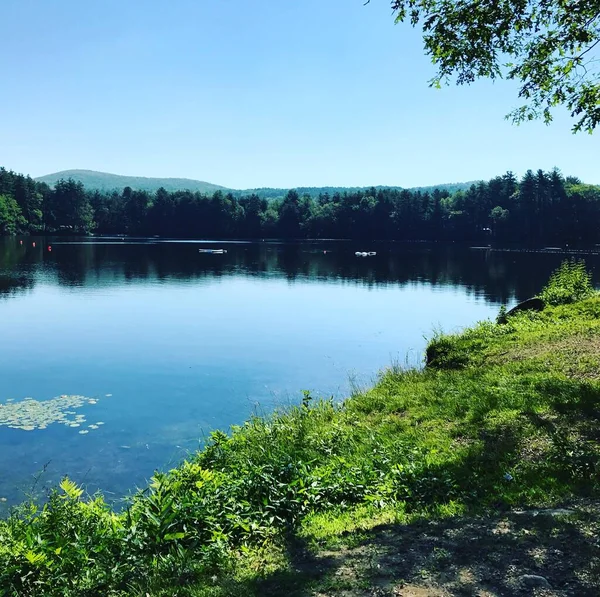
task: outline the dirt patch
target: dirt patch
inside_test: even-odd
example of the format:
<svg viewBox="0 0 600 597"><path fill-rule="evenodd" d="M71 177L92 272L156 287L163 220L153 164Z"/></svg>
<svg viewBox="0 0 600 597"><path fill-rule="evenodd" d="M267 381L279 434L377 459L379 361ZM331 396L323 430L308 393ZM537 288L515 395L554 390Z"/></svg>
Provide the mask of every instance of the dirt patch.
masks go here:
<svg viewBox="0 0 600 597"><path fill-rule="evenodd" d="M514 512L495 518L459 519L378 527L357 547L321 552L298 563L301 569L311 569L311 583L287 594L319 596L360 597L426 597L470 596L491 597L522 595L564 597L570 596L595 597L600 594L600 510L597 502L563 509Z"/></svg>

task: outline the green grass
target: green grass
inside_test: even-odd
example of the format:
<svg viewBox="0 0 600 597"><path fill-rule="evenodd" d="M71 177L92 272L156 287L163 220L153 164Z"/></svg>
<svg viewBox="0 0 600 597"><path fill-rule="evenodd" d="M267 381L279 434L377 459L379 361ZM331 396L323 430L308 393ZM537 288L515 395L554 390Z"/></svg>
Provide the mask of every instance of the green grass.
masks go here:
<svg viewBox="0 0 600 597"><path fill-rule="evenodd" d="M423 370L387 369L374 387L339 404L305 398L304 405L264 418L255 417L228 435L216 431L204 450L169 473L156 474L149 488L137 495L123 513L115 514L100 498L86 498L67 480L43 507L26 505L0 524L0 595L175 595L199 596L291 594L317 586L339 591L348 579L323 577L299 555L359 543L378 524L405 523L508 511L512 508L547 507L598 496L600 489L600 298L595 296L572 304L549 307L539 313L520 313L503 326L486 321L458 335L439 335L428 346L429 365Z"/></svg>

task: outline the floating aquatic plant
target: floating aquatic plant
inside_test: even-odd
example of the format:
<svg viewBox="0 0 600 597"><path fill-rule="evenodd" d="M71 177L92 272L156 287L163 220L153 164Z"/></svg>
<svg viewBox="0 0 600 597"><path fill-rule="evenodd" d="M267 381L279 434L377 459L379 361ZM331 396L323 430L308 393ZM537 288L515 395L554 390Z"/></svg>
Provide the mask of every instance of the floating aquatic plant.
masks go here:
<svg viewBox="0 0 600 597"><path fill-rule="evenodd" d="M5 403L0 405L0 427L5 426L26 431L32 431L38 429L44 429L52 423L58 423L74 428L79 427L87 421L84 414L76 414L76 409L88 404L96 404L99 400L77 395L62 395L49 400L39 401L29 397L17 402L8 398ZM90 429L95 429L103 422L96 425L90 425ZM89 433L86 429L79 433Z"/></svg>

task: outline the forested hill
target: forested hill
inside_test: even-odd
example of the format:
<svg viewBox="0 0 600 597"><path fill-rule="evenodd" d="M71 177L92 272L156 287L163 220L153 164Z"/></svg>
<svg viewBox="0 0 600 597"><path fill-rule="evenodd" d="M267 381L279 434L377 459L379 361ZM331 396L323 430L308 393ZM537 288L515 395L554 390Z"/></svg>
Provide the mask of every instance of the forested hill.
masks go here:
<svg viewBox="0 0 600 597"><path fill-rule="evenodd" d="M90 191L106 191L121 190L126 187L141 191L155 192L161 187L170 192L185 190L196 191L203 193L211 193L218 190L229 191L225 187L202 181L184 178L151 178L135 176L126 176L89 170L72 169L41 176L34 180L45 183L52 187L60 180L72 179L83 184Z"/></svg>
<svg viewBox="0 0 600 597"><path fill-rule="evenodd" d="M313 238L412 241L444 241L478 243L506 242L537 246L587 246L600 243L600 186L584 184L577 178L564 176L556 169L550 172L529 170L520 180L511 172L452 192L446 188L424 189L394 189L385 187L317 193L315 197L302 190L288 190L282 198L268 199L250 191L238 195L222 189L206 193L188 190L170 192L162 187L154 192L127 187L111 191L92 190L72 178L58 180L53 187L0 167L0 234L34 233L86 233L220 239L246 238L251 239L271 238L292 239Z"/></svg>
<svg viewBox="0 0 600 597"><path fill-rule="evenodd" d="M322 187L297 187L293 189L301 195L308 195L313 198L317 198L321 195L327 194L331 195L338 194L362 192L368 191L372 189L381 190L392 190L397 191L404 190L404 187L379 185L372 187L334 187L330 186ZM255 194L261 198L268 199L283 199L290 189L278 188L262 188L243 190L231 190L232 194L239 197L250 194ZM436 189L447 191L451 193L458 190L465 190L478 181L469 181L471 182L453 183L444 183L436 185L421 187L413 187L405 190L416 191L427 191L431 192Z"/></svg>
<svg viewBox="0 0 600 597"><path fill-rule="evenodd" d="M129 187L133 190L156 192L160 187L170 192L181 191L188 191L206 193L212 193L218 190L231 193L237 197L254 194L261 198L270 199L283 198L289 190L285 188L262 188L242 190L232 189L202 181L184 178L160 178L129 176L125 176L89 170L67 170L35 178L36 181L45 183L52 187L60 180L72 179L83 184L86 190L108 192ZM363 191L370 187L330 187L299 187L295 189L301 196L306 194L316 198L321 194L328 193L332 195L338 193ZM415 188L410 190L427 190L432 191L436 188L453 192L457 190L469 188L473 181L464 183L450 183L433 186ZM376 189L388 188L398 190L402 187L393 187L377 186Z"/></svg>

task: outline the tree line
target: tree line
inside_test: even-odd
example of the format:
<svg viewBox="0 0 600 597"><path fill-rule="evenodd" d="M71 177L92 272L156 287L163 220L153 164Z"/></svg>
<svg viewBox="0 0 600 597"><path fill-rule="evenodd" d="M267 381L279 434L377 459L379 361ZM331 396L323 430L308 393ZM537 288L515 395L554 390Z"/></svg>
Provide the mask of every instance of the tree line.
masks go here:
<svg viewBox="0 0 600 597"><path fill-rule="evenodd" d="M154 193L125 187L122 191L104 192L85 189L81 183L71 179L58 181L53 187L0 167L0 234L83 233L203 238L359 239L363 240L502 242L526 245L587 245L600 242L600 186L584 184L576 177L564 177L557 168L549 172L529 170L520 180L511 172L451 193L447 189L421 190L377 188L310 195L291 190L282 198L270 201L255 194L239 197L220 191L210 194L187 191L169 192L161 188Z"/></svg>

